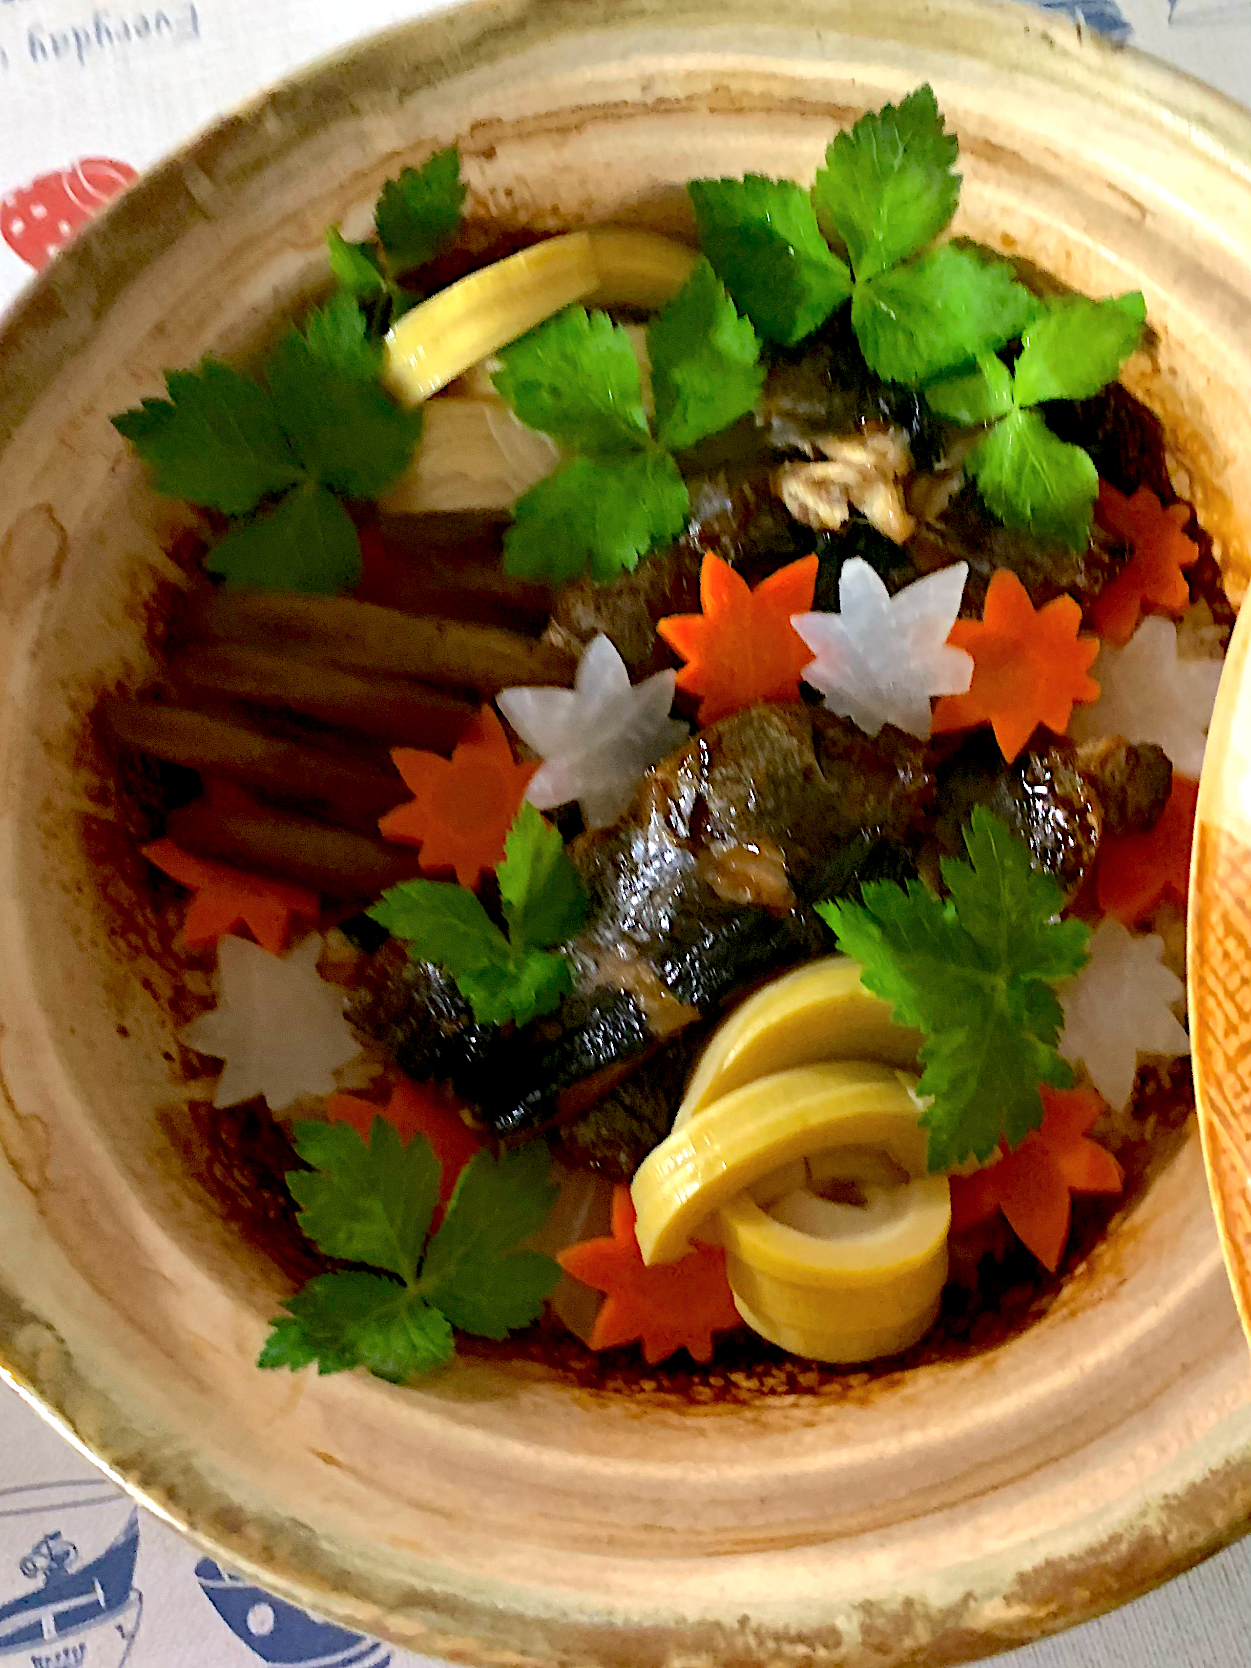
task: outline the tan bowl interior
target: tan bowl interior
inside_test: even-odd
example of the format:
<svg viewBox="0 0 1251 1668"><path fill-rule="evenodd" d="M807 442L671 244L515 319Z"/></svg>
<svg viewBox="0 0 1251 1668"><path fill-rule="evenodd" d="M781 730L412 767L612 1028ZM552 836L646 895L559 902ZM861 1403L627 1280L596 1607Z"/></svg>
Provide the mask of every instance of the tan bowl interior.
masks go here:
<svg viewBox="0 0 1251 1668"><path fill-rule="evenodd" d="M686 233L684 179L749 169L809 178L833 127L929 78L962 140L966 189L957 230L1020 253L1094 293L1142 286L1161 346L1132 380L1170 428L1177 460L1240 594L1251 571L1251 140L1245 115L1184 79L1015 7L799 1L516 4L474 5L365 47L244 111L138 187L32 288L0 337L0 657L6 682L0 747L0 1357L93 1455L223 1559L326 1614L465 1663L691 1668L959 1662L1089 1616L1168 1576L1251 1525L1251 1376L1209 1206L1197 1135L1032 1329L973 1362L919 1369L850 1397L707 1407L575 1391L533 1367L462 1363L422 1389L398 1391L360 1373L322 1380L256 1372L251 1365L284 1280L235 1237L185 1171L164 1129L186 1117L172 1034L176 994L132 870L110 875L98 859L124 842L123 807L85 724L99 691L145 678L154 597L179 578L159 547L177 512L153 497L105 418L158 388L161 368L244 348L323 280L323 225L362 231L378 184L402 162L458 138L477 213L552 229L604 218Z"/></svg>

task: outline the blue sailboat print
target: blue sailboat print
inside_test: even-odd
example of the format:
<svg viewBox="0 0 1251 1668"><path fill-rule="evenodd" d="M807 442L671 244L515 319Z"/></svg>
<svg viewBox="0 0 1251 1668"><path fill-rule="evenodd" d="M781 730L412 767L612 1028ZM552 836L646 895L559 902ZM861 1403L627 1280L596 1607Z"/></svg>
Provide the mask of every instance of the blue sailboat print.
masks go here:
<svg viewBox="0 0 1251 1668"><path fill-rule="evenodd" d="M26 1547L15 1561L16 1569L0 1567L0 1661L4 1668L122 1668L130 1653L142 1612L142 1597L133 1584L139 1544L139 1517L132 1507L119 1531L93 1557L80 1552L78 1523L85 1508L122 1501L119 1491L102 1479L26 1486L0 1491L0 1519L20 1536L15 1544ZM15 1596L10 1597L12 1575L20 1580ZM12 1547L12 1532L5 1539Z"/></svg>
<svg viewBox="0 0 1251 1668"><path fill-rule="evenodd" d="M213 1559L202 1558L194 1570L200 1586L232 1633L264 1662L286 1668L386 1668L391 1661L391 1650L379 1641L320 1620L300 1608L271 1595L240 1576L223 1571Z"/></svg>
<svg viewBox="0 0 1251 1668"><path fill-rule="evenodd" d="M1073 21L1120 43L1128 42L1133 36L1133 27L1115 0L1032 0L1045 11L1062 13Z"/></svg>

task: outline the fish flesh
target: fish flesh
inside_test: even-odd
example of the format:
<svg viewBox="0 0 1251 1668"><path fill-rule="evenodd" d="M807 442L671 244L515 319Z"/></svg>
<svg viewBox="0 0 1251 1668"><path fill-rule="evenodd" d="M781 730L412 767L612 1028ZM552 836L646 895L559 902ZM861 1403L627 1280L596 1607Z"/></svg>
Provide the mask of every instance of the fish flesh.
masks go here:
<svg viewBox="0 0 1251 1668"><path fill-rule="evenodd" d="M382 1041L411 1076L448 1079L500 1140L525 1139L586 1112L681 1031L716 1015L734 995L769 974L829 950L829 933L811 906L825 897L844 895L866 879L914 873L907 847L934 790L920 743L889 729L872 744L845 720L799 703L762 704L709 727L647 773L630 811L613 826L577 837L569 849L590 897L586 925L566 946L575 986L556 1012L519 1029L477 1025L458 991L438 968L403 961L392 946L377 954L350 1014L355 1023Z"/></svg>

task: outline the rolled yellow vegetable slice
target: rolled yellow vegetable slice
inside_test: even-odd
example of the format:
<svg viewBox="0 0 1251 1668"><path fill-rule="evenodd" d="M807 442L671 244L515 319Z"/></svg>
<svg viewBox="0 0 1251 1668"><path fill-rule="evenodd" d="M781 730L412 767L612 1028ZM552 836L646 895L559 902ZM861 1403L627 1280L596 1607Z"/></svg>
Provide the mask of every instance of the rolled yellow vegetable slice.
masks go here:
<svg viewBox="0 0 1251 1668"><path fill-rule="evenodd" d="M890 1006L860 984L860 964L845 956L832 956L806 965L772 982L735 1010L712 1037L694 1072L674 1123L677 1129L721 1097L749 1083L787 1069L837 1059L875 1060L901 1068L915 1068L921 1035L892 1021Z"/></svg>
<svg viewBox="0 0 1251 1668"><path fill-rule="evenodd" d="M662 309L684 285L700 256L696 250L660 235L633 229L606 227L589 231L599 280L585 304L598 307L631 306L650 311Z"/></svg>
<svg viewBox="0 0 1251 1668"><path fill-rule="evenodd" d="M909 1326L890 1324L856 1330L834 1323L828 1329L782 1322L753 1308L748 1300L736 1288L731 1274L731 1286L736 1309L747 1326L788 1353L833 1364L849 1364L867 1362L900 1353L924 1336L938 1317L940 1303L939 1298Z"/></svg>
<svg viewBox="0 0 1251 1668"><path fill-rule="evenodd" d="M925 1132L919 1128L916 1104L909 1092L917 1080L907 1074L874 1061L838 1061L800 1067L753 1082L719 1099L670 1135L648 1155L633 1178L632 1193L637 1213L636 1233L645 1264L677 1261L693 1233L734 1196L788 1162L828 1148L852 1144L883 1149L910 1176L925 1171Z"/></svg>
<svg viewBox="0 0 1251 1668"><path fill-rule="evenodd" d="M690 249L650 233L607 228L556 236L471 274L404 314L387 335L384 346L383 382L397 400L417 406L479 361L495 353L566 306L578 303L654 307L664 303L680 288L697 257Z"/></svg>
<svg viewBox="0 0 1251 1668"><path fill-rule="evenodd" d="M749 1325L768 1339L796 1353L831 1362L854 1362L905 1350L929 1329L937 1315L948 1270L946 1242L950 1224L950 1188L946 1177L924 1175L887 1188L866 1184L863 1205L832 1201L809 1189L790 1191L764 1207L744 1191L720 1210L718 1220L734 1302Z"/></svg>

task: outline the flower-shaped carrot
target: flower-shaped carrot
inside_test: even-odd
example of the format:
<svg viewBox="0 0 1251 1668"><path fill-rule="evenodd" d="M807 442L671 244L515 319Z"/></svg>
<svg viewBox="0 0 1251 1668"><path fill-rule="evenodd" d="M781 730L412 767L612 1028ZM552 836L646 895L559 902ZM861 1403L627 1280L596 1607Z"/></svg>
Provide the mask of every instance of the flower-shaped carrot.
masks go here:
<svg viewBox="0 0 1251 1668"><path fill-rule="evenodd" d="M466 1124L453 1103L430 1087L419 1085L402 1076L393 1083L387 1104L381 1106L354 1095L339 1092L326 1098L326 1111L330 1122L348 1122L368 1142L375 1117L381 1117L394 1126L406 1145L418 1132L428 1139L441 1168L439 1206L446 1207L462 1169L485 1144L485 1138Z"/></svg>
<svg viewBox="0 0 1251 1668"><path fill-rule="evenodd" d="M1087 673L1100 647L1098 638L1078 635L1082 609L1071 596L1059 596L1036 611L1020 579L1011 570L999 569L989 581L982 622L957 620L948 638L949 645L969 651L975 664L968 693L941 697L935 709L933 728L935 734L990 723L1005 759L1013 761L1040 723L1061 734L1067 729L1075 702L1096 701L1100 687Z"/></svg>
<svg viewBox="0 0 1251 1668"><path fill-rule="evenodd" d="M223 863L193 856L166 837L144 847L141 854L176 882L194 892L183 923L182 940L187 949L197 951L207 948L241 925L250 930L257 943L276 956L285 950L293 918L315 925L320 917L320 898L310 890L256 876Z"/></svg>
<svg viewBox="0 0 1251 1668"><path fill-rule="evenodd" d="M703 726L762 701L797 701L801 673L814 654L791 624L791 616L811 611L818 568L817 556L804 557L767 577L754 590L723 560L709 552L702 563L700 587L702 614L666 617L658 622L657 631L687 663L676 677L676 687L702 697L697 721Z"/></svg>
<svg viewBox="0 0 1251 1668"><path fill-rule="evenodd" d="M453 869L460 885L473 889L483 871L494 867L503 857L505 839L539 763L517 764L500 720L489 706L483 706L449 760L430 752L407 748L392 749L392 760L415 797L379 819L380 832L388 840L421 846L421 867L428 872Z"/></svg>
<svg viewBox="0 0 1251 1668"><path fill-rule="evenodd" d="M951 1177L952 1231L978 1227L1000 1210L1021 1241L1052 1273L1056 1270L1069 1236L1072 1193L1120 1193L1124 1175L1116 1158L1087 1136L1105 1103L1090 1086L1063 1091L1040 1085L1045 1117L1041 1128L1030 1133L1020 1147L969 1177Z"/></svg>
<svg viewBox="0 0 1251 1668"><path fill-rule="evenodd" d="M1104 587L1089 609L1090 622L1101 637L1119 647L1128 643L1143 612L1163 612L1179 618L1190 601L1189 589L1183 570L1198 560L1198 547L1182 532L1192 513L1187 505L1175 504L1165 508L1149 489L1141 486L1128 498L1104 481L1100 482L1097 512L1099 523L1131 544L1132 556L1116 578Z"/></svg>
<svg viewBox="0 0 1251 1668"><path fill-rule="evenodd" d="M742 1324L734 1304L725 1269L725 1254L720 1248L698 1243L677 1262L645 1267L635 1233L636 1212L628 1185L615 1188L612 1209L612 1237L586 1241L567 1248L558 1257L563 1270L573 1278L606 1294L593 1328L589 1346L596 1351L640 1340L647 1363L655 1364L684 1347L697 1362L710 1360L714 1331L734 1329Z"/></svg>
<svg viewBox="0 0 1251 1668"><path fill-rule="evenodd" d="M1155 826L1146 833L1110 836L1101 842L1096 893L1099 909L1130 927L1147 917L1166 896L1182 910L1187 904L1190 864L1198 789L1196 781L1174 774L1170 796Z"/></svg>

